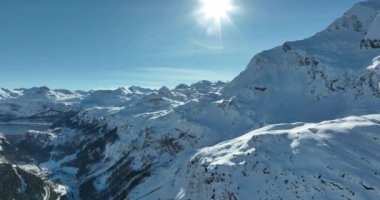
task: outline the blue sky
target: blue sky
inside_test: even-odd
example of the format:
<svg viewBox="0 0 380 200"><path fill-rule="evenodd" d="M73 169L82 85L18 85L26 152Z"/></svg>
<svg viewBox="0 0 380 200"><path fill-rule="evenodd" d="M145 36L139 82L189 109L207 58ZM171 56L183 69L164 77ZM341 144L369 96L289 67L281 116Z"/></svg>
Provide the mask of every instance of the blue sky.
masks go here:
<svg viewBox="0 0 380 200"><path fill-rule="evenodd" d="M0 0L0 87L11 88L29 87L45 85L52 88L83 89L81 90L115 88L119 86L139 85L147 87L174 86L180 83L191 83L205 79L214 81L219 80L230 80L245 68L250 59L258 52L281 44L285 41L301 39L310 36L324 28L336 18L342 15L356 0L232 0L236 9L228 15L232 23L222 20L220 36L206 34L208 28L202 22L203 18L195 14L202 6L200 0L32 0Z"/></svg>

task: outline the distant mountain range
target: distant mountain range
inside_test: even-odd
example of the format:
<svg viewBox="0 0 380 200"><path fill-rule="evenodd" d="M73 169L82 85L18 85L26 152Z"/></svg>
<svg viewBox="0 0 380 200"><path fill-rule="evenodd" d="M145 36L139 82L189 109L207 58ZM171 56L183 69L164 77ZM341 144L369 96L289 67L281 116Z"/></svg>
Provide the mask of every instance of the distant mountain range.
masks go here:
<svg viewBox="0 0 380 200"><path fill-rule="evenodd" d="M355 5L326 29L309 38L284 44L256 55L241 74L229 83L201 81L192 85L182 84L173 89L163 87L157 90L135 87L112 90L79 91L53 90L46 87L26 89L0 89L0 122L51 123L51 128L44 131L29 131L20 137L0 136L0 178L0 199L113 199L149 200L154 199L222 199L226 200L271 199L377 199L380 195L380 111L380 0L370 0Z"/></svg>

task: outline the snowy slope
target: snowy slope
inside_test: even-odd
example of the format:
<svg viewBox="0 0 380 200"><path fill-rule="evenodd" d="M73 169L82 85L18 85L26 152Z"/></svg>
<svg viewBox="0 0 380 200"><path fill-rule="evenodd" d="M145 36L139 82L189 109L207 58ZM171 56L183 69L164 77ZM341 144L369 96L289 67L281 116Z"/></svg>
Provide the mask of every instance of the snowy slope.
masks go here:
<svg viewBox="0 0 380 200"><path fill-rule="evenodd" d="M12 90L1 88L0 91L0 122L30 122L53 123L64 115L69 112L76 112L83 108L100 107L122 106L145 95L152 93L153 90L136 87L124 88L120 88L113 90L98 90L86 92L80 91L73 92L68 90L55 90L44 87L36 87L28 89L16 89Z"/></svg>
<svg viewBox="0 0 380 200"><path fill-rule="evenodd" d="M137 88L133 90L95 91L84 95L81 111L67 116L54 125L55 129L44 131L30 131L14 144L19 148L33 154L36 161L41 163L40 167L51 172L51 180L59 182L70 187L70 195L74 199L80 198L87 199L122 198L124 190L133 189L136 185L129 186L130 178L125 177L121 179L119 184L113 184L115 177L128 176L129 172L116 170L120 168L131 171L131 175L144 177L161 166L160 165L175 157L177 153L185 149L190 149L221 141L223 137L218 137L216 132L202 124L182 117L185 112L191 114L199 111L199 107L206 105L220 97L219 91L227 84L222 82L214 83L203 81L189 86L182 85L172 90L165 87L158 90L142 90ZM86 99L98 100L94 104L90 104ZM213 103L212 106L223 111L218 105L220 103ZM206 140L201 144L197 144L201 137ZM93 93L103 93L95 98ZM78 190L89 191L85 193L79 193ZM121 98L122 102L114 101Z"/></svg>
<svg viewBox="0 0 380 200"><path fill-rule="evenodd" d="M254 198L263 199L377 199L380 195L380 157L378 153L380 149L380 115L369 115L358 117L351 117L316 123L297 123L272 125L256 130L237 138L213 146L200 149L189 161L185 170L181 170L176 176L172 176L174 184L166 186L175 188L176 194L169 194L161 193L163 199L190 199L250 199Z"/></svg>
<svg viewBox="0 0 380 200"><path fill-rule="evenodd" d="M101 124L111 130L116 130L117 138L101 145L98 161L90 161L89 173L84 172L84 182L80 183L80 190L92 191L90 196L80 196L84 198L98 198L121 199L126 196L132 199L171 199L175 197L187 199L210 199L214 190L203 180L208 177L203 173L198 173L198 167L194 168L186 166L196 150L239 135L251 129L270 123L302 121L317 121L355 114L377 113L379 109L379 76L376 57L380 55L380 50L375 48L362 48L361 41L366 37L369 27L373 26L379 8L376 3L361 3L356 5L327 29L305 40L286 43L282 46L269 50L255 56L245 71L232 81L219 87L209 88L210 82L201 82L191 86L181 85L171 91L164 88L157 94L153 93L138 100L132 107L106 108L81 112L74 121L78 121L83 124ZM231 179L239 187L245 187L247 183ZM232 199L230 193L225 194L221 191L215 199L222 199L223 194ZM265 197L266 186L260 187L261 196ZM320 187L327 190L332 188L321 183ZM292 156L294 152L287 150L286 156ZM363 187L356 182L355 191ZM253 195L246 193L238 199ZM217 149L214 153L226 151L224 149ZM177 180L173 177L182 177L188 178ZM289 198L298 196L287 193ZM280 160L273 165L282 165ZM309 185L314 183L310 176ZM261 185L260 180L252 183ZM369 193L371 198L378 194ZM362 174L353 173L357 178ZM378 162L371 167L379 167ZM315 192L316 196L324 194ZM198 194L207 196L190 196ZM103 136L111 137L103 132ZM285 145L279 151L285 150ZM202 172L209 171L201 168ZM277 152L273 152L274 159ZM342 195L349 195L347 191ZM359 194L366 195L364 191ZM236 168L230 168L231 172ZM331 196L331 192L325 194ZM356 25L360 22L361 26Z"/></svg>
<svg viewBox="0 0 380 200"><path fill-rule="evenodd" d="M47 200L54 200L64 198L67 192L66 187L52 182L45 177L40 176L42 172L39 167L34 164L22 165L16 165L12 163L16 162L14 160L22 159L23 153L18 151L15 147L10 144L2 134L0 134L0 175L1 179L0 186L0 199L19 199L38 200L42 199Z"/></svg>
<svg viewBox="0 0 380 200"><path fill-rule="evenodd" d="M81 95L77 93L66 90L52 90L46 87L35 88L10 90L4 89L0 89L0 121L3 122L13 121L30 122L47 122L51 123L62 115L62 113L67 112L75 108L76 103L81 99Z"/></svg>
<svg viewBox="0 0 380 200"><path fill-rule="evenodd" d="M368 39L375 39L379 40L380 36L380 13L376 13L378 14L375 16L373 21L369 27L365 38ZM374 0L369 2L369 4L370 4L378 9L379 9L380 5L379 1Z"/></svg>
<svg viewBox="0 0 380 200"><path fill-rule="evenodd" d="M51 180L67 186L69 199L244 199L252 197L273 199L320 198L374 199L379 193L379 180L376 169L380 168L379 158L376 153L379 149L378 137L379 115L366 115L380 112L380 78L379 63L380 48L376 47L379 6L379 0L371 0L356 5L326 29L307 39L293 42L287 42L280 46L263 52L255 56L244 71L230 83L202 81L191 85L182 84L173 89L163 87L157 90L135 87L83 92L74 92L44 88L13 90L2 89L0 93L0 116L15 119L32 118L46 112L56 111L57 119L51 129L44 131L30 131L13 143L18 149L29 153L36 163L46 172ZM292 122L292 123L266 126L268 124ZM362 117L339 118L354 115ZM305 123L293 123L301 120Z"/></svg>
<svg viewBox="0 0 380 200"><path fill-rule="evenodd" d="M372 40L379 39L378 33L375 29L379 27L378 18L380 8L377 0L356 4L340 18L333 23L326 29L307 39L293 42L286 42L281 46L263 52L255 56L244 71L237 77L224 89L223 94L227 96L236 96L240 102L246 103L247 109L256 111L257 120L262 120L266 123L301 121L315 121L345 116L352 114L362 114L374 112L380 108L379 97L379 72L366 68L372 64L372 60L380 55L380 48L365 48L360 42L370 36Z"/></svg>

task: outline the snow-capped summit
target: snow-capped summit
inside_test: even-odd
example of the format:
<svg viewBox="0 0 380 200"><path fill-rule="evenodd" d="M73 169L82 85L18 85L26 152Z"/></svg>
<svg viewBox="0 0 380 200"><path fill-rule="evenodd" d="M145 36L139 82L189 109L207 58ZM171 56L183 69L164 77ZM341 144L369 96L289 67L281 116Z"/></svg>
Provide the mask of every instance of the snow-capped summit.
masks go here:
<svg viewBox="0 0 380 200"><path fill-rule="evenodd" d="M29 89L24 88L11 90L5 89L0 89L0 121L20 121L43 122L47 122L51 123L60 118L63 113L68 112L75 108L82 97L81 94L67 90L54 90L47 87L34 87Z"/></svg>
<svg viewBox="0 0 380 200"><path fill-rule="evenodd" d="M327 30L333 32L351 32L363 35L366 35L369 31L370 27L374 27L378 13L380 9L380 5L379 1L375 0L370 0L365 2L361 2L356 4L340 18L330 25Z"/></svg>
<svg viewBox="0 0 380 200"><path fill-rule="evenodd" d="M88 92L88 94L84 96L83 100L81 102L82 105L86 107L95 106L119 106L125 103L132 92L127 89L123 88L119 88L115 90L96 90Z"/></svg>
<svg viewBox="0 0 380 200"><path fill-rule="evenodd" d="M147 94L153 91L152 89L140 87L138 86L131 86L127 89L135 93L142 94Z"/></svg>
<svg viewBox="0 0 380 200"><path fill-rule="evenodd" d="M20 92L15 90L12 90L4 88L0 88L0 100L7 98L14 98L20 96Z"/></svg>
<svg viewBox="0 0 380 200"><path fill-rule="evenodd" d="M164 86L162 87L158 90L159 95L160 94L163 95L172 96L173 94L171 90L165 86Z"/></svg>
<svg viewBox="0 0 380 200"><path fill-rule="evenodd" d="M250 110L255 110L258 120L264 119L268 123L298 121L302 120L315 121L345 116L349 114L361 114L371 112L380 109L379 99L375 97L379 89L377 80L367 68L371 64L373 59L380 55L380 49L373 47L365 48L363 42L368 34L376 27L380 27L377 16L380 11L379 1L368 1L355 5L339 19L334 22L326 29L307 39L293 42L287 42L280 46L260 53L254 57L243 72L230 83L226 87L222 92L225 96L237 96L239 101L244 102Z"/></svg>
<svg viewBox="0 0 380 200"><path fill-rule="evenodd" d="M52 129L44 131L30 131L12 144L20 150L29 153L49 179L67 187L67 199L179 199L213 199L230 200L258 198L279 199L328 199L333 198L356 199L374 199L380 192L379 134L380 86L378 32L380 5L379 0L370 0L355 5L326 29L304 40L289 42L256 55L241 74L230 82L216 82L202 81L189 85L181 84L174 88L147 89L134 86L112 90L98 90L86 92L73 92L62 90L52 90L46 87L14 90L0 89L0 120L34 120L59 119Z"/></svg>
<svg viewBox="0 0 380 200"><path fill-rule="evenodd" d="M351 35L355 34L360 37L361 41L361 48L367 49L370 48L380 48L380 11L380 5L379 1L375 0L368 0L370 1L358 3L354 6L340 18L333 23L333 24L329 26L328 31L333 32L341 32L340 35L342 38L342 33L351 34Z"/></svg>

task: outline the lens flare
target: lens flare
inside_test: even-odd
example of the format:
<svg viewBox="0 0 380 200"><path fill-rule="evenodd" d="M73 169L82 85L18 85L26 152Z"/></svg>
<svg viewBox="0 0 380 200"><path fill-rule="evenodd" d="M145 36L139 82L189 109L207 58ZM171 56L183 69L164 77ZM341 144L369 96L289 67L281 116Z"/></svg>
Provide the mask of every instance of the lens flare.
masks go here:
<svg viewBox="0 0 380 200"><path fill-rule="evenodd" d="M202 5L201 12L207 20L208 19L212 19L216 21L219 21L224 18L228 18L228 12L232 10L233 6L232 5L231 0L202 0Z"/></svg>
<svg viewBox="0 0 380 200"><path fill-rule="evenodd" d="M218 51L224 49L224 45L222 33L222 26L225 22L231 28L236 29L235 25L230 18L230 15L240 12L240 9L234 4L234 0L198 0L199 4L199 8L194 12L195 16L198 20L199 24L202 28L202 34L198 35L193 41L192 44L197 47L201 49L205 49L214 51Z"/></svg>
<svg viewBox="0 0 380 200"><path fill-rule="evenodd" d="M201 6L198 11L197 13L200 18L201 25L205 27L205 33L209 36L216 36L221 37L221 30L222 22L227 22L231 24L233 24L229 17L229 14L235 11L235 7L233 4L232 0L199 0L201 4Z"/></svg>

